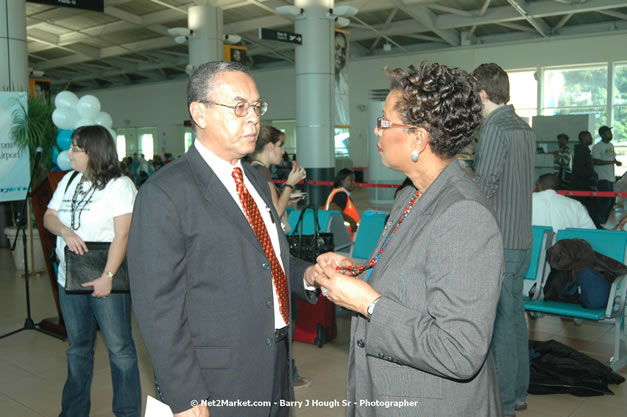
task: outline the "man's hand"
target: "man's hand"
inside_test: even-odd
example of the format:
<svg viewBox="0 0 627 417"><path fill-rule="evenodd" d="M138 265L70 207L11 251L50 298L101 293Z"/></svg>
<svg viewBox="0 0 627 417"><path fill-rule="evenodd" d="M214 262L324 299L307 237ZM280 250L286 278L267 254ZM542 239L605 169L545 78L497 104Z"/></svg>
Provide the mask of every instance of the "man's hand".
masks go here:
<svg viewBox="0 0 627 417"><path fill-rule="evenodd" d="M180 413L173 414L173 417L209 417L210 413L208 407L204 405L199 404L199 405L184 411Z"/></svg>

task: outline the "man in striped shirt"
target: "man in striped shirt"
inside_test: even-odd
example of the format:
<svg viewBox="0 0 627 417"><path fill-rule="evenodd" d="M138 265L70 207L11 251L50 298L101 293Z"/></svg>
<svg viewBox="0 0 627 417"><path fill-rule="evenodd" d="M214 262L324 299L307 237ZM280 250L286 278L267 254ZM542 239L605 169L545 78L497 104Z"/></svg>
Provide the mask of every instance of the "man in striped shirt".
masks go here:
<svg viewBox="0 0 627 417"><path fill-rule="evenodd" d="M522 295L524 275L529 263L532 244L531 222L532 216L532 193L534 186L535 135L527 123L517 116L513 106L505 104L509 101L509 81L507 73L495 63L479 65L472 74L480 84L484 119L480 134L474 165L476 183L485 194L491 203L503 237L506 263L492 339L491 350L494 357L505 416L515 416L515 410L527 408L526 399L529 380L528 337Z"/></svg>

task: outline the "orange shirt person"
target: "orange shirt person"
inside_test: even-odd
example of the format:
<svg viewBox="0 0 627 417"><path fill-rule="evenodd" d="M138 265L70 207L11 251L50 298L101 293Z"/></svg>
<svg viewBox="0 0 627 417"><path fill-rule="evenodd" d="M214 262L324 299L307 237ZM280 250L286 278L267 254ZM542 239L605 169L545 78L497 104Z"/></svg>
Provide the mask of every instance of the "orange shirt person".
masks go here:
<svg viewBox="0 0 627 417"><path fill-rule="evenodd" d="M334 187L328 197L325 206L325 210L335 210L340 211L344 219L349 225L348 230L352 239L357 229L360 218L356 208L350 196L350 192L354 189L355 181L354 171L344 168L337 173L335 180Z"/></svg>

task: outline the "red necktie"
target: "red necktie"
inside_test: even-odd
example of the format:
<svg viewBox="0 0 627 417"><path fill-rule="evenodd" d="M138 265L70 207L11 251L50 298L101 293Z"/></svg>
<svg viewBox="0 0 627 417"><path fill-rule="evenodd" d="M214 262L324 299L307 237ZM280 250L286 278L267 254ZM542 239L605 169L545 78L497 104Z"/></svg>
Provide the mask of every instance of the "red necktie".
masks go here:
<svg viewBox="0 0 627 417"><path fill-rule="evenodd" d="M259 211L257 204L248 191L243 181L243 173L240 167L235 167L232 174L236 184L236 189L248 220L254 232L270 262L273 281L277 292L279 303L279 310L286 324L289 324L289 297L287 281L285 274L276 256L268 231Z"/></svg>

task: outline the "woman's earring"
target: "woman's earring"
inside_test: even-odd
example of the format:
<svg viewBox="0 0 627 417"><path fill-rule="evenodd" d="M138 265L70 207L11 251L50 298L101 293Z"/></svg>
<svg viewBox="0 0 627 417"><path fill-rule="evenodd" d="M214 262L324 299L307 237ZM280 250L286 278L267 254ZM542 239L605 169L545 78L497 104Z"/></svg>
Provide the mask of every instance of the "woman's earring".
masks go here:
<svg viewBox="0 0 627 417"><path fill-rule="evenodd" d="M411 153L411 159L413 162L417 162L419 159L419 154L418 150L414 149Z"/></svg>

